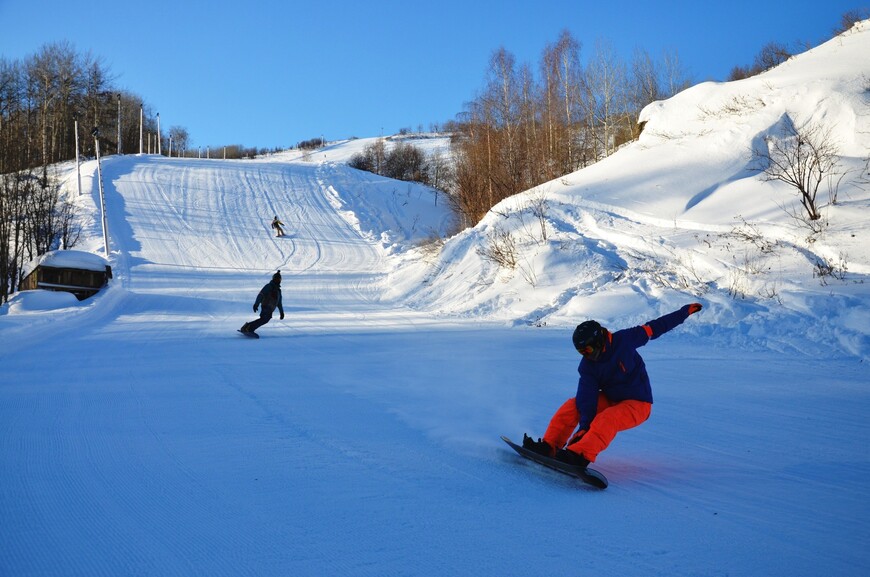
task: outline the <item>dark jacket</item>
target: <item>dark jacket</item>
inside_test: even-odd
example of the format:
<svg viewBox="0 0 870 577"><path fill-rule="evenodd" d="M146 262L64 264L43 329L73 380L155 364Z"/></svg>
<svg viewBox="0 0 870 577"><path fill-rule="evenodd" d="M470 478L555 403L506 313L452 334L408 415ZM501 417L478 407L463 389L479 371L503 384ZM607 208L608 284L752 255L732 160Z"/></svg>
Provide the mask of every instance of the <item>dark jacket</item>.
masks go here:
<svg viewBox="0 0 870 577"><path fill-rule="evenodd" d="M261 316L267 316L270 318L276 307L283 316L284 313L282 303L282 297L280 285L273 280L268 283L262 288L257 297L255 303L255 309L262 305L262 309Z"/></svg>
<svg viewBox="0 0 870 577"><path fill-rule="evenodd" d="M577 408L580 414L579 430L587 430L597 413L598 397L600 391L610 400L616 402L631 399L653 403L650 383L645 364L637 349L684 322L689 317L689 309L688 305L678 310L651 321L644 325L617 331L608 335L609 339L604 350L596 361L583 357L577 370L580 375L576 400Z"/></svg>

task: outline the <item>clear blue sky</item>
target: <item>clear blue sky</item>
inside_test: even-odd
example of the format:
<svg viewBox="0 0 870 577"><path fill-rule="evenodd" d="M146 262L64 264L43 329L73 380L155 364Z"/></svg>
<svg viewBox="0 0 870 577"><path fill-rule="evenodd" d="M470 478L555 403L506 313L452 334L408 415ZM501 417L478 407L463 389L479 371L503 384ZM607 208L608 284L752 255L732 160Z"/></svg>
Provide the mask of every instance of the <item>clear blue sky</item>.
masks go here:
<svg viewBox="0 0 870 577"><path fill-rule="evenodd" d="M323 135L328 139L375 136L453 119L482 87L491 52L502 46L537 72L541 51L567 28L582 45L581 60L598 39L607 39L627 62L637 46L657 57L664 50L675 51L694 80L724 80L734 65L748 65L767 42L817 44L828 37L846 10L870 6L869 0L615 0L395 0L152 0L137 2L122 0L0 0L0 55L11 61L33 55L46 43L68 39L78 51L102 58L116 78L115 85L140 95L161 117L161 125L186 127L194 145L238 144L261 147L286 146Z"/></svg>

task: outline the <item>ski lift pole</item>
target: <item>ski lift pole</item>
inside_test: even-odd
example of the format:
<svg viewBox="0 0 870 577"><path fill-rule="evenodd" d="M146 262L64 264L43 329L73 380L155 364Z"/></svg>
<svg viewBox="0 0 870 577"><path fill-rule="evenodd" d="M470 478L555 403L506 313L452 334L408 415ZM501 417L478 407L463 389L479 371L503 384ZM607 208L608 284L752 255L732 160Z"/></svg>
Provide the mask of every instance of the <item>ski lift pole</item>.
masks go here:
<svg viewBox="0 0 870 577"><path fill-rule="evenodd" d="M78 123L77 116L74 116L75 138L76 171L77 177L77 196L81 196L82 192L81 187L80 156L79 147L79 138Z"/></svg>
<svg viewBox="0 0 870 577"><path fill-rule="evenodd" d="M118 108L117 131L117 144L116 151L118 155L122 155L121 126L121 95L119 92L117 96Z"/></svg>
<svg viewBox="0 0 870 577"><path fill-rule="evenodd" d="M104 245L104 251L107 259L109 256L109 252L108 231L103 185L101 169L99 135L99 131L98 127L95 127L92 132L95 140L95 146L98 174L98 182L101 216Z"/></svg>

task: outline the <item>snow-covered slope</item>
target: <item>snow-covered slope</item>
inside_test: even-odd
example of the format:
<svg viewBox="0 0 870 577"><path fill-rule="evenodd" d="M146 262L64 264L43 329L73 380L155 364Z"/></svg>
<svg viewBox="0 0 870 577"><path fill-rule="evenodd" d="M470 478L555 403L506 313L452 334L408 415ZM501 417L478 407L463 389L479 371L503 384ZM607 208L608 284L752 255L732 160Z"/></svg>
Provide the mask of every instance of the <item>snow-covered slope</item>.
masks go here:
<svg viewBox="0 0 870 577"><path fill-rule="evenodd" d="M103 159L114 280L104 293L84 302L28 290L0 309L0 576L233 576L534 575L597 574L627 576L720 575L784 577L865 576L870 568L867 486L870 396L867 362L867 193L852 173L827 216L831 225L814 243L779 208L789 193L747 172L748 146L767 132L786 107L813 72L825 80L798 111L850 117L835 101L855 111L851 166L866 158L866 91L824 76L845 61L856 79L864 75L867 25L758 79L732 85L702 86L646 111L647 130L641 141L595 166L505 202L479 226L450 239L440 251L410 248L433 233L446 235L449 216L431 190L355 172L340 163L359 142L333 146L330 158L284 156L246 162L133 156ZM652 379L655 402L650 421L620 435L596 463L612 484L601 493L519 459L498 436L541 435L552 412L575 392L577 357L569 341L573 324L591 314L619 329L689 301L704 301L704 310L642 351ZM235 329L254 317L253 298L277 268L282 271L286 318L264 325L257 341L239 337ZM93 162L85 163L79 207L87 223L82 249L102 252ZM513 234L521 255L516 270L500 271L478 255L496 226ZM766 106L728 121L691 108L767 89ZM845 280L812 278L812 261L848 254ZM276 213L287 224L288 237L275 238L268 224ZM547 208L544 229L525 206L543 202Z"/></svg>
<svg viewBox="0 0 870 577"><path fill-rule="evenodd" d="M524 323L565 325L590 316L606 322L644 321L650 314L667 311L691 297L713 305L697 332L723 339L730 347L751 341L760 346L806 348L805 340L810 334L817 352L867 357L870 352L870 179L867 162L870 150L870 25L864 21L847 33L754 78L732 83L704 83L645 109L640 120L646 124L641 138L600 163L502 202L478 225L448 242L439 261L422 264L416 258L396 275L396 285L418 308L445 313L492 317ZM820 126L829 131L843 158L834 179L840 178L836 204L830 203L826 179L817 198L823 213L823 232L817 235L791 214L800 214L797 192L784 184L765 180L752 149L765 146L765 136L777 135L787 114L797 126ZM481 254L489 247L503 245L506 234L515 247L516 267L499 266Z"/></svg>

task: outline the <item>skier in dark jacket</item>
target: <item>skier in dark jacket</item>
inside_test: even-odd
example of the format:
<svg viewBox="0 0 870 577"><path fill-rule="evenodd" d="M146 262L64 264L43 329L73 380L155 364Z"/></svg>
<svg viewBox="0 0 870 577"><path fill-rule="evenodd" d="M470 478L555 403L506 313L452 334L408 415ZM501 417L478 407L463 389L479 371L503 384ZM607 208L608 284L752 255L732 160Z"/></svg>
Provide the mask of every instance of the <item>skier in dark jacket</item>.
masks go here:
<svg viewBox="0 0 870 577"><path fill-rule="evenodd" d="M284 223L280 221L277 215L275 215L273 220L271 226L276 232L276 237L281 237L286 236L282 227Z"/></svg>
<svg viewBox="0 0 870 577"><path fill-rule="evenodd" d="M583 357L578 368L580 376L576 396L565 402L554 414L542 439L536 441L524 434L523 446L539 453L582 468L595 461L601 451L605 450L619 432L639 425L649 418L653 401L649 377L644 362L637 349L681 324L691 315L701 310L702 304L694 303L645 324L611 333L594 320L586 321L577 326L573 335L574 346Z"/></svg>
<svg viewBox="0 0 870 577"><path fill-rule="evenodd" d="M260 317L253 321L245 323L239 330L244 333L254 333L256 329L266 324L271 320L273 313L276 308L279 310L281 321L285 318L282 303L282 296L280 287L281 279L280 271L277 271L273 276L271 281L264 286L259 293L253 306L254 313L260 308Z"/></svg>

